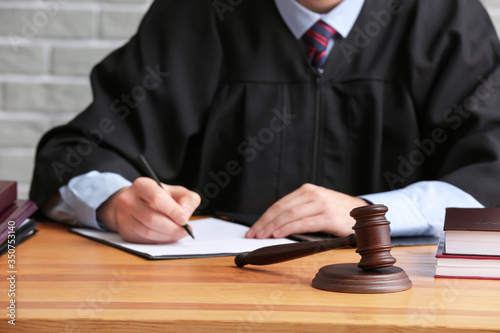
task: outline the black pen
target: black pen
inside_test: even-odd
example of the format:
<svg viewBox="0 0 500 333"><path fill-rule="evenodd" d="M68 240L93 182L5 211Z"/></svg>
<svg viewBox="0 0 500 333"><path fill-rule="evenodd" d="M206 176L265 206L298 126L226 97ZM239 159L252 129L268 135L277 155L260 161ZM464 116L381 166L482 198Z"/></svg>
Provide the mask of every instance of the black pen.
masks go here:
<svg viewBox="0 0 500 333"><path fill-rule="evenodd" d="M162 188L164 188L163 187L160 181L147 161L143 155L139 155L139 162L143 168L150 178L154 179L158 185ZM188 233L194 240L195 238L190 226L186 222L186 224L182 226Z"/></svg>

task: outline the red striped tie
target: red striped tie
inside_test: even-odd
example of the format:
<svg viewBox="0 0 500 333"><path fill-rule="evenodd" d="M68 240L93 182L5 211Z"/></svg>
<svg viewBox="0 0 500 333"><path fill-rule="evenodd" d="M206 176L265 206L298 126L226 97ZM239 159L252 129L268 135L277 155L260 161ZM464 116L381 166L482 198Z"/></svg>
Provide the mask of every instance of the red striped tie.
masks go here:
<svg viewBox="0 0 500 333"><path fill-rule="evenodd" d="M307 48L307 57L312 65L317 68L322 68L327 60L326 53L327 45L331 38L333 38L337 32L336 30L321 20L320 20L304 34L303 39L306 44Z"/></svg>

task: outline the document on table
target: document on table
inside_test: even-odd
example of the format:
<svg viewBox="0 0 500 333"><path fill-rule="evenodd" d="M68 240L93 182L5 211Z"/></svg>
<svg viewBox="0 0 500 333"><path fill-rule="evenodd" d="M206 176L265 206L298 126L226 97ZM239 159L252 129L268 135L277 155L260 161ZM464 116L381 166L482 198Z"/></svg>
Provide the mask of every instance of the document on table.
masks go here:
<svg viewBox="0 0 500 333"><path fill-rule="evenodd" d="M153 244L155 245L130 243L123 240L118 234L111 232L107 232L84 228L73 228L69 231L91 239L135 254L148 259L170 259L193 258L225 256L229 256L236 255L243 252L249 252L265 246L294 243L295 241L287 239L249 239L245 238L245 233L250 228L235 223L216 218L205 218L196 220L189 221L196 238L195 240L188 236L174 243L168 244Z"/></svg>

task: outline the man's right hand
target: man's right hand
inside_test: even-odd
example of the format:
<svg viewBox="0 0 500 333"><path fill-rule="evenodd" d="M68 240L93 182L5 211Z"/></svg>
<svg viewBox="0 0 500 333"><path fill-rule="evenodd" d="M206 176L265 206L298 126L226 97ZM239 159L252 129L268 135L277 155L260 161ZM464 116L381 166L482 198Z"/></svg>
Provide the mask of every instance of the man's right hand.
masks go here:
<svg viewBox="0 0 500 333"><path fill-rule="evenodd" d="M125 241L139 243L169 243L174 242L188 235L182 227L188 220L201 202L201 198L197 193L180 186L173 186L162 184L162 189L153 179L143 177L135 180L131 186L123 188L114 194L97 209L97 219L104 224L109 230L118 232Z"/></svg>

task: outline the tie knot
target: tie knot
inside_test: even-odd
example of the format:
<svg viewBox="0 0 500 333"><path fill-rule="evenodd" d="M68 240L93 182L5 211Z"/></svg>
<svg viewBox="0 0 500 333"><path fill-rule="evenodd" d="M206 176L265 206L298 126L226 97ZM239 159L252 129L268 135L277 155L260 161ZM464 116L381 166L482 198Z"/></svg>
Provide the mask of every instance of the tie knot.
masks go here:
<svg viewBox="0 0 500 333"><path fill-rule="evenodd" d="M329 41L336 35L336 30L321 20L319 20L304 34L303 39L307 47L307 56L312 65L318 68L322 68L326 60L326 52Z"/></svg>

